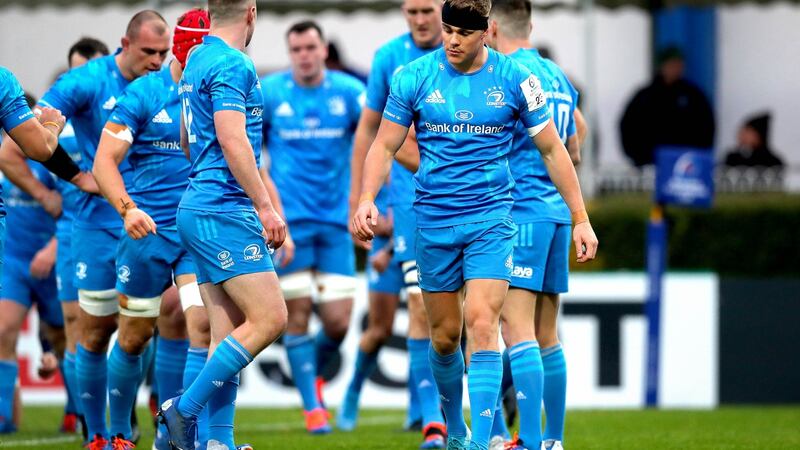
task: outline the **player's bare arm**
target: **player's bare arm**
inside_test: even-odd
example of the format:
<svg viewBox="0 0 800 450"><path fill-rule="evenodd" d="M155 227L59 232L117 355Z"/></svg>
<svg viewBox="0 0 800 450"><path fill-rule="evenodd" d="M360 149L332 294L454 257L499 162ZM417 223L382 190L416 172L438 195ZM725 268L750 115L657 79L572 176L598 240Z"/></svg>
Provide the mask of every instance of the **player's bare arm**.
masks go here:
<svg viewBox="0 0 800 450"><path fill-rule="evenodd" d="M393 158L403 143L408 133L408 128L391 121L383 120L367 155L364 165L364 174L358 208L353 219L354 236L361 240L371 240L374 236L373 226L377 225L378 210L374 203L375 195L383 185L390 171Z"/></svg>
<svg viewBox="0 0 800 450"><path fill-rule="evenodd" d="M142 239L150 233L156 233L156 225L153 219L144 211L139 209L128 193L118 166L124 159L133 141L131 133L127 126L107 121L99 143L93 166L93 173L102 194L124 220L124 229L132 239Z"/></svg>
<svg viewBox="0 0 800 450"><path fill-rule="evenodd" d="M358 207L361 191L365 160L371 144L374 140L377 134L382 119L381 113L365 106L362 111L354 137L351 166L351 183L349 203L350 213L351 220ZM349 223L351 233L355 231L352 228L352 219Z"/></svg>
<svg viewBox="0 0 800 450"><path fill-rule="evenodd" d="M277 249L283 244L286 234L286 226L284 221L272 205L266 188L259 175L252 147L246 133L246 119L244 113L225 110L214 112L214 120L216 133L226 161L234 177L251 200L267 235L267 240L273 249Z"/></svg>
<svg viewBox="0 0 800 450"><path fill-rule="evenodd" d="M560 139L551 119L543 130L536 134L533 138L534 143L541 153L550 177L572 212L574 228L573 239L576 247L577 261L582 263L594 259L597 249L598 241L592 228L584 204L576 172L571 160L569 154Z"/></svg>
<svg viewBox="0 0 800 450"><path fill-rule="evenodd" d="M413 173L416 173L420 163L420 156L418 144L414 127L412 126L404 143L395 155L395 159L404 167Z"/></svg>
<svg viewBox="0 0 800 450"><path fill-rule="evenodd" d="M64 128L66 120L59 110L51 108L42 108L37 120L32 118L22 123L18 126L8 131L9 136L15 141L26 155L35 160L42 162L50 159L58 144L58 136Z"/></svg>
<svg viewBox="0 0 800 450"><path fill-rule="evenodd" d="M0 148L0 170L10 182L39 202L46 211L52 216L57 218L61 215L62 209L61 195L56 191L49 189L40 181L35 177L26 162L26 158L17 144L11 139L4 139Z"/></svg>

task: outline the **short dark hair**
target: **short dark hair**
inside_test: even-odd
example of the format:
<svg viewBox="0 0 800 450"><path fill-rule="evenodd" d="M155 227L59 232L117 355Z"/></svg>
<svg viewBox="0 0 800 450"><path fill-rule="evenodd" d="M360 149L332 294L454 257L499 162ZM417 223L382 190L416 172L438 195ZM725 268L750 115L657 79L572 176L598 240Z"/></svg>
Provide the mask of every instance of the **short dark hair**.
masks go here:
<svg viewBox="0 0 800 450"><path fill-rule="evenodd" d="M532 11L532 2L529 0L493 0L491 12L491 17L498 22L498 25L505 34L515 38L527 38L529 33L529 27Z"/></svg>
<svg viewBox="0 0 800 450"><path fill-rule="evenodd" d="M291 33L303 33L307 31L312 29L317 31L319 36L323 41L325 40L324 35L322 29L315 21L309 20L305 20L296 23L290 26L285 35L286 39Z"/></svg>
<svg viewBox="0 0 800 450"><path fill-rule="evenodd" d="M224 23L234 18L238 15L243 15L250 5L253 0L208 0L208 6L209 16L212 23Z"/></svg>
<svg viewBox="0 0 800 450"><path fill-rule="evenodd" d="M78 54L86 59L90 59L99 53L103 55L109 55L109 49L104 43L97 39L90 37L83 37L71 46L68 53L68 64L74 54Z"/></svg>
<svg viewBox="0 0 800 450"><path fill-rule="evenodd" d="M156 22L153 25L157 34L162 35L167 32L169 29L166 21L161 14L154 10L142 10L134 15L129 22L126 31L126 36L131 40L135 40L140 32L143 25L152 22Z"/></svg>

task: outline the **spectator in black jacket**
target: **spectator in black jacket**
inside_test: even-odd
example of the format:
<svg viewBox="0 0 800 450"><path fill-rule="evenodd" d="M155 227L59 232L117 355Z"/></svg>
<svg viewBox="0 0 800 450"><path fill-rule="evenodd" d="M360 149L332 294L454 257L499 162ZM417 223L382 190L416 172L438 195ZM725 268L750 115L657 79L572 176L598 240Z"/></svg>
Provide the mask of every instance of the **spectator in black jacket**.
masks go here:
<svg viewBox="0 0 800 450"><path fill-rule="evenodd" d="M764 113L748 118L738 131L736 147L730 150L726 157L725 162L726 166L753 167L783 167L783 162L772 150L769 145L769 126L771 117L769 113Z"/></svg>
<svg viewBox="0 0 800 450"><path fill-rule="evenodd" d="M623 147L626 154L637 167L654 163L654 151L656 147L663 145L688 146L702 148L712 148L715 128L714 114L707 98L697 86L683 78L684 62L682 55L677 48L667 48L659 54L659 70L651 83L637 92L628 105L620 122L620 128Z"/></svg>

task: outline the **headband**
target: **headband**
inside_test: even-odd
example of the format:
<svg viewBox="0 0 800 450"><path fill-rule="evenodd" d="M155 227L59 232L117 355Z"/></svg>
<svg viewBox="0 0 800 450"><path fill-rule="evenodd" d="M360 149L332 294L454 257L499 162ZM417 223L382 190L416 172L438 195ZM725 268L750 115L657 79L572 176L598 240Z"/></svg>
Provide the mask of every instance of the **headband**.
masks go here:
<svg viewBox="0 0 800 450"><path fill-rule="evenodd" d="M484 30L488 29L488 18L482 15L476 11L470 8L456 8L451 6L449 1L444 3L442 10L442 22L451 26L463 29L474 30Z"/></svg>

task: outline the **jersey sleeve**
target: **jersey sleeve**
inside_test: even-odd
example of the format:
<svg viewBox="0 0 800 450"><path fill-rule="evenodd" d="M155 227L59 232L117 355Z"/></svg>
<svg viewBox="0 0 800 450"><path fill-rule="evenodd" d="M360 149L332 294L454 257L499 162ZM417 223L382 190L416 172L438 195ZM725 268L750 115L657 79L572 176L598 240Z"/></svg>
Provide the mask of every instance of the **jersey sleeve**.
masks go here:
<svg viewBox="0 0 800 450"><path fill-rule="evenodd" d="M413 107L414 103L415 84L416 78L411 70L402 70L394 77L388 100L384 109L383 116L386 119L406 127L408 127L413 123L414 113Z"/></svg>
<svg viewBox="0 0 800 450"><path fill-rule="evenodd" d="M129 85L120 97L107 121L128 127L134 137L153 114L149 114L148 108L156 102L149 99L144 94L142 87L148 80L140 79Z"/></svg>
<svg viewBox="0 0 800 450"><path fill-rule="evenodd" d="M40 100L39 104L57 109L68 119L72 117L81 110L84 106L90 102L93 94L92 88L96 85L87 74L86 65L78 68L71 70L61 75Z"/></svg>
<svg viewBox="0 0 800 450"><path fill-rule="evenodd" d="M520 120L526 128L532 128L540 126L548 121L551 117L546 97L541 81L538 77L522 66L518 65L515 71L512 80L515 89Z"/></svg>
<svg viewBox="0 0 800 450"><path fill-rule="evenodd" d="M0 90L2 97L0 101L0 126L8 132L34 116L27 103L21 86L16 78L11 72L4 68L0 68Z"/></svg>
<svg viewBox="0 0 800 450"><path fill-rule="evenodd" d="M208 83L210 95L213 105L213 112L228 110L246 113L246 104L247 96L253 86L255 75L251 65L239 58L227 55L216 67Z"/></svg>
<svg viewBox="0 0 800 450"><path fill-rule="evenodd" d="M386 104L390 89L391 75L386 51L379 50L375 55L367 83L367 88L365 102L365 106L375 111L383 111Z"/></svg>

